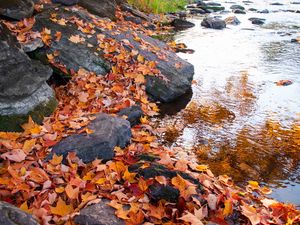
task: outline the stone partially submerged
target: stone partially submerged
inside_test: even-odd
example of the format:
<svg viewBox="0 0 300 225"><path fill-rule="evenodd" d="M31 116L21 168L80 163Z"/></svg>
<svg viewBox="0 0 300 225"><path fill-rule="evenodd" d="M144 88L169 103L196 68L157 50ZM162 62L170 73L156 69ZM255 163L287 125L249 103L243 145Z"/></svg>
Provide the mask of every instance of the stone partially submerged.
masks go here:
<svg viewBox="0 0 300 225"><path fill-rule="evenodd" d="M28 121L28 117L30 116L37 122L42 122L43 118L51 114L56 106L56 101L53 90L46 84L46 80L51 76L52 72L50 67L43 65L39 62L31 59L21 49L14 36L11 35L7 28L0 24L0 106L0 130L5 131L17 131L21 130L20 125Z"/></svg>
<svg viewBox="0 0 300 225"><path fill-rule="evenodd" d="M64 139L53 147L51 154L46 158L48 159L52 158L53 153L54 154L66 156L70 152L75 152L78 157L84 161L82 162L88 163L98 158L106 161L111 160L114 156L114 148L117 146L123 148L129 143L131 136L131 130L130 123L126 120L120 117L116 117L105 114L99 114L95 120L91 122L91 124L87 127L94 132L88 135L86 134L78 134L72 135Z"/></svg>
<svg viewBox="0 0 300 225"><path fill-rule="evenodd" d="M110 30L95 26L92 33L82 33L74 23L67 23L67 25L62 25L53 21L52 15L55 14L57 19L63 18L67 21L71 18L75 17L79 20L85 23L92 23L96 17L83 10L77 9L59 7L59 9L50 8L36 16L36 22L33 29L41 32L46 28L51 31L52 39L52 44L48 47L46 47L35 52L35 57L45 61L48 54L52 54L59 51L59 55L54 58L61 64L66 66L67 70L72 70L77 71L80 67L89 71L94 72L99 75L104 75L110 71L110 65L104 58L98 47L99 45L97 35L105 35L105 37L114 39L120 43L127 39L130 43L131 47L127 46L129 51L136 50L148 61L153 61L157 62L157 67L166 79L154 76L146 76L146 91L154 100L158 100L164 102L169 102L174 100L185 93L190 89L194 73L194 69L193 65L180 58L163 42L140 33L128 30L123 32L116 32L114 29ZM77 43L70 41L70 36L75 36L80 37L84 41ZM61 32L61 39L58 41L55 40L55 32ZM146 43L155 50L144 49L143 42ZM142 43L137 40L137 35L142 41ZM159 59L163 56L164 59Z"/></svg>
<svg viewBox="0 0 300 225"><path fill-rule="evenodd" d="M27 213L12 205L5 202L0 201L0 224L3 225L40 225L32 215Z"/></svg>

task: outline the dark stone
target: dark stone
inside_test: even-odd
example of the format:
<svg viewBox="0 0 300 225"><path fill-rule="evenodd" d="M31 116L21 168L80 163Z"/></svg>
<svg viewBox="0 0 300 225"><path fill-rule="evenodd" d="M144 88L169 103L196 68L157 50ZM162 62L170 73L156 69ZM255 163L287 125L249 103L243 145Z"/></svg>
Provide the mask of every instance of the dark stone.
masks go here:
<svg viewBox="0 0 300 225"><path fill-rule="evenodd" d="M33 216L27 213L12 205L5 202L0 201L0 224L3 225L39 225L39 224Z"/></svg>
<svg viewBox="0 0 300 225"><path fill-rule="evenodd" d="M271 5L280 6L284 5L284 4L277 2L269 4Z"/></svg>
<svg viewBox="0 0 300 225"><path fill-rule="evenodd" d="M153 184L155 185L150 185L149 189L150 191L150 199L155 202L157 202L163 199L169 202L176 203L178 200L180 193L177 189L171 186L167 185L166 186L159 184Z"/></svg>
<svg viewBox="0 0 300 225"><path fill-rule="evenodd" d="M106 17L111 19L112 20L116 20L116 13L117 3L114 1L116 0L80 0L79 3L79 5L87 9L89 12L94 14L100 17Z"/></svg>
<svg viewBox="0 0 300 225"><path fill-rule="evenodd" d="M89 135L85 134L78 134L72 135L64 139L56 145L54 146L50 155L48 155L47 160L52 158L53 153L54 154L66 156L70 152L75 152L78 157L83 160L84 163L88 163L98 158L106 161L111 160L114 156L114 148L117 146L123 148L129 143L131 136L131 132L130 123L126 120L122 118L118 117L111 116L107 114L99 114L95 120L91 122L87 127L95 132Z"/></svg>
<svg viewBox="0 0 300 225"><path fill-rule="evenodd" d="M188 10L190 11L190 14L195 14L193 15L198 14L205 14L208 12L206 10L199 8L196 8Z"/></svg>
<svg viewBox="0 0 300 225"><path fill-rule="evenodd" d="M121 4L121 6L120 6L122 11L125 11L131 13L131 14L144 20L150 22L152 22L152 20L149 16L142 12L140 12L140 11L133 8L129 5L127 4Z"/></svg>
<svg viewBox="0 0 300 225"><path fill-rule="evenodd" d="M125 15L124 18L127 22L128 21L132 22L136 24L142 24L142 22L143 22L141 18L132 16L129 16Z"/></svg>
<svg viewBox="0 0 300 225"><path fill-rule="evenodd" d="M29 114L37 122L41 123L44 116L48 116L52 113L56 106L56 103L53 90L46 84L47 79L52 75L52 69L35 60L31 60L20 47L15 37L11 35L9 31L5 26L0 24L0 106L0 130L11 131L18 131L22 130L20 125L28 121Z"/></svg>
<svg viewBox="0 0 300 225"><path fill-rule="evenodd" d="M212 6L209 5L205 6L200 7L205 10L207 12L214 11L212 12L217 12L225 10L225 7L221 6ZM208 10L210 11L207 11Z"/></svg>
<svg viewBox="0 0 300 225"><path fill-rule="evenodd" d="M201 26L203 26L207 28L218 29L222 29L226 28L226 24L225 21L215 17L206 17L206 19L205 17L201 23Z"/></svg>
<svg viewBox="0 0 300 225"><path fill-rule="evenodd" d="M79 0L52 0L52 3L58 3L62 4L66 6L71 6L77 4L78 4Z"/></svg>
<svg viewBox="0 0 300 225"><path fill-rule="evenodd" d="M126 116L126 118L130 123L131 126L134 126L140 123L140 119L143 115L144 114L140 106L131 106L131 107L123 109L118 113L118 116L122 116L120 117Z"/></svg>
<svg viewBox="0 0 300 225"><path fill-rule="evenodd" d="M260 18L256 18L255 17L247 19L249 20L253 23L251 24L260 25L261 25L265 23L265 19Z"/></svg>
<svg viewBox="0 0 300 225"><path fill-rule="evenodd" d="M238 9L234 9L232 12L236 14L245 14L247 13L243 10Z"/></svg>
<svg viewBox="0 0 300 225"><path fill-rule="evenodd" d="M74 220L75 224L80 225L125 225L125 222L117 217L115 214L115 210L111 207L106 204L110 202L107 200L102 199L102 201L101 202L87 207L81 210L80 209L79 215L74 216Z"/></svg>
<svg viewBox="0 0 300 225"><path fill-rule="evenodd" d="M232 16L228 17L224 20L226 24L235 25L239 25L241 23L236 16Z"/></svg>
<svg viewBox="0 0 300 225"><path fill-rule="evenodd" d="M206 2L206 5L209 6L221 6L221 4L220 3L212 2Z"/></svg>
<svg viewBox="0 0 300 225"><path fill-rule="evenodd" d="M289 4L300 4L300 0L299 2L292 2Z"/></svg>
<svg viewBox="0 0 300 225"><path fill-rule="evenodd" d="M195 24L183 19L174 19L171 23L170 25L174 27L177 30L182 30L190 28L195 26Z"/></svg>
<svg viewBox="0 0 300 225"><path fill-rule="evenodd" d="M267 9L262 10L258 11L258 13L262 13L265 14L269 13L269 10Z"/></svg>
<svg viewBox="0 0 300 225"><path fill-rule="evenodd" d="M258 10L254 8L250 8L247 10L255 12L256 11Z"/></svg>
<svg viewBox="0 0 300 225"><path fill-rule="evenodd" d="M237 9L241 10L245 10L245 8L243 6L239 5L233 5L229 8L233 10Z"/></svg>
<svg viewBox="0 0 300 225"><path fill-rule="evenodd" d="M294 43L300 43L300 37L292 39L291 38L291 42Z"/></svg>
<svg viewBox="0 0 300 225"><path fill-rule="evenodd" d="M31 17L33 13L34 9L34 4L32 0L0 0L0 15L3 16L8 17L12 19L20 20L26 18Z"/></svg>
<svg viewBox="0 0 300 225"><path fill-rule="evenodd" d="M60 7L57 11L53 8L49 8L36 16L36 22L32 30L41 32L45 28L51 30L52 40L51 46L38 49L33 53L33 57L38 59L45 63L48 62L47 58L47 54L53 54L56 50L60 54L54 59L58 62L65 66L69 73L63 74L68 76L71 69L77 71L81 68L94 72L98 75L105 75L110 71L110 66L108 62L101 57L97 56L97 42L96 35L100 33L95 34L94 39L88 37L89 34L86 34L78 30L78 27L74 24L69 24L66 26L58 25L60 24L54 22L50 19L52 14L54 13L58 15L58 18L70 18L76 16L81 19L85 21L86 17L79 11L72 11L69 7L66 11L64 7ZM72 43L69 39L72 35L74 36L79 35L85 39L85 43L82 44L78 43ZM62 37L60 41L55 41L55 36L54 36L56 32L62 32ZM55 67L52 69L59 74L64 73ZM95 47L87 47L88 43Z"/></svg>
<svg viewBox="0 0 300 225"><path fill-rule="evenodd" d="M245 4L251 4L255 2L251 1L246 1L248 0L242 2Z"/></svg>

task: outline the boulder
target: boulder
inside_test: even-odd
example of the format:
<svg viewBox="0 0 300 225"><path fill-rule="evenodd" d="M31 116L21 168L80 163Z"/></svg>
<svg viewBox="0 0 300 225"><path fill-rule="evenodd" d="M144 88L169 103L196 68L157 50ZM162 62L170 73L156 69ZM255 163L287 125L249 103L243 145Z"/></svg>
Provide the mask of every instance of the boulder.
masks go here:
<svg viewBox="0 0 300 225"><path fill-rule="evenodd" d="M55 59L56 61L65 66L67 70L67 74L63 74L64 75L70 76L69 70L77 71L81 68L90 71L94 72L99 75L105 75L109 72L110 68L110 64L105 60L97 55L97 44L96 35L100 33L95 34L93 39L89 38L89 34L84 33L78 30L78 27L74 24L69 24L65 26L57 23L50 19L54 12L58 15L58 18L69 18L76 16L81 19L85 19L81 13L67 8L61 7L57 10L54 8L50 8L44 11L36 16L36 22L33 28L34 31L42 32L44 28L46 28L52 31L51 34L52 42L50 47L46 47L38 49L32 54L32 58L36 58L45 63L48 62L47 58L47 54L52 54L57 51L59 54ZM86 40L83 44L77 43L70 41L70 36L76 36L79 35ZM61 32L61 39L57 42L55 36L56 32ZM55 72L61 74L63 73L55 67L53 67ZM89 44L95 47L88 47Z"/></svg>
<svg viewBox="0 0 300 225"><path fill-rule="evenodd" d="M0 3L0 15L3 16L13 19L19 20L30 17L32 16L34 9L34 4L32 0L1 0Z"/></svg>
<svg viewBox="0 0 300 225"><path fill-rule="evenodd" d="M154 184L149 186L150 194L150 199L155 202L157 202L163 199L169 202L176 203L178 200L180 193L178 190L173 187L169 185Z"/></svg>
<svg viewBox="0 0 300 225"><path fill-rule="evenodd" d="M140 123L140 119L144 114L140 106L132 106L121 110L117 115L121 117L126 117L126 121L127 120L129 121L131 126L134 126Z"/></svg>
<svg viewBox="0 0 300 225"><path fill-rule="evenodd" d="M265 23L265 19L253 17L248 19L249 20L253 23L251 24L260 25L261 25Z"/></svg>
<svg viewBox="0 0 300 225"><path fill-rule="evenodd" d="M186 20L177 18L173 20L170 25L172 26L177 30L182 30L190 28L195 26L195 24Z"/></svg>
<svg viewBox="0 0 300 225"><path fill-rule="evenodd" d="M193 15L198 14L204 14L209 13L205 10L200 8L195 8L193 9L189 9L190 13L191 14L195 14Z"/></svg>
<svg viewBox="0 0 300 225"><path fill-rule="evenodd" d="M229 8L233 10L237 9L241 10L245 10L245 8L243 6L239 5L233 5Z"/></svg>
<svg viewBox="0 0 300 225"><path fill-rule="evenodd" d="M269 13L269 10L267 9L262 10L258 11L258 13L267 14Z"/></svg>
<svg viewBox="0 0 300 225"><path fill-rule="evenodd" d="M163 102L171 102L185 93L190 89L194 71L194 66L180 58L170 49L166 43L137 32L134 32L130 30L122 32L115 32L115 30L104 29L100 27L94 27L94 34L86 34L78 30L78 26L68 23L66 27L54 22L50 19L53 14L57 15L57 18L72 18L76 17L78 20L82 20L88 23L92 23L94 18L85 11L76 9L60 7L59 9L49 9L36 16L36 22L33 28L34 30L41 31L46 28L52 31L52 43L50 47L37 50L34 56L42 60L46 58L48 54L53 54L56 50L60 54L54 59L58 62L66 66L68 70L72 69L76 71L81 68L94 72L99 75L104 75L111 69L106 60L103 59L101 51L97 49L99 45L97 35L104 33L105 37L114 39L119 42L123 42L124 38L129 41L131 46L125 45L128 51L137 50L148 61L153 61L157 62L157 67L165 78L153 76L146 76L146 90L153 99ZM78 35L85 40L83 43L74 43L68 39L74 35ZM136 35L150 46L148 47L156 50L150 50L144 47L142 42L138 41ZM57 31L62 33L62 37L60 41L56 41L54 36ZM159 59L162 54L166 59Z"/></svg>
<svg viewBox="0 0 300 225"><path fill-rule="evenodd" d="M224 20L227 25L229 24L232 25L239 25L241 23L236 16L231 16L229 17L228 17Z"/></svg>
<svg viewBox="0 0 300 225"><path fill-rule="evenodd" d="M79 215L74 216L74 220L75 224L80 225L125 225L125 224L124 220L119 219L115 214L115 210L111 207L106 204L110 201L102 199L101 202L87 207L81 210L80 209Z"/></svg>
<svg viewBox="0 0 300 225"><path fill-rule="evenodd" d="M131 136L131 130L130 123L126 120L122 118L113 116L106 114L102 113L97 115L96 119L88 125L88 129L92 130L94 132L91 134L78 134L72 135L64 139L53 147L51 154L48 155L47 160L52 158L53 154L61 155L66 156L70 152L75 152L78 157L85 163L89 163L96 159L101 159L105 161L111 160L114 156L114 148L117 146L123 148L129 143Z"/></svg>
<svg viewBox="0 0 300 225"><path fill-rule="evenodd" d="M116 12L117 4L115 0L80 0L79 3L79 5L83 7L89 11L89 12L94 14L100 17L106 17L112 20L116 20Z"/></svg>
<svg viewBox="0 0 300 225"><path fill-rule="evenodd" d="M9 31L5 26L0 24L0 106L0 130L5 131L22 131L20 125L27 122L30 115L35 122L42 122L44 116L48 116L52 113L56 106L56 101L53 90L46 84L46 82L52 74L51 68L40 63L40 62L30 59L20 47L15 37L11 35Z"/></svg>
<svg viewBox="0 0 300 225"><path fill-rule="evenodd" d="M79 0L52 0L52 3L59 3L63 5L70 6L77 4L78 4Z"/></svg>
<svg viewBox="0 0 300 225"><path fill-rule="evenodd" d="M226 28L226 24L224 20L214 17L206 17L206 19L205 17L201 23L201 26L203 26L207 28L218 29L222 29Z"/></svg>
<svg viewBox="0 0 300 225"><path fill-rule="evenodd" d="M243 10L238 9L234 9L232 12L236 14L245 14L247 13Z"/></svg>
<svg viewBox="0 0 300 225"><path fill-rule="evenodd" d="M8 203L0 201L0 224L3 225L39 225L39 224L35 218L30 214L25 212L14 206Z"/></svg>

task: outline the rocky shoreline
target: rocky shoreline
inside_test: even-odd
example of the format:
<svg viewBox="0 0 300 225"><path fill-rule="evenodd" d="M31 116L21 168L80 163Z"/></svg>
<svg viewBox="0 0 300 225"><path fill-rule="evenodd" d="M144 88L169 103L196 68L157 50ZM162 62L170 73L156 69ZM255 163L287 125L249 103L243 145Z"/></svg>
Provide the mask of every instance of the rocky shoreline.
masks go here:
<svg viewBox="0 0 300 225"><path fill-rule="evenodd" d="M55 224L159 224L166 222L177 224L216 224L220 222L230 224L262 223L273 222L299 221L299 212L292 206L283 204L264 196L269 190L251 182L245 191L235 186L227 176L215 177L207 167L172 157L172 152L157 141L160 132L150 126L146 116L155 116L159 112L155 102L171 102L183 95L191 88L194 71L193 65L178 57L174 50L182 48L173 43L167 44L154 38L162 24L159 17L147 15L133 8L123 1L67 0L15 0L8 3L0 2L0 91L0 223L10 225ZM192 13L208 13L215 10L225 10L221 5L212 3L207 4L199 1L196 5L186 7ZM169 15L168 24L180 29L194 26L179 15ZM226 22L216 18L205 18L202 26L218 29L226 28ZM67 82L61 85L52 77L59 77ZM274 213L279 209L285 210L284 214ZM54 84L48 82L51 75ZM243 10L237 6L232 10Z"/></svg>

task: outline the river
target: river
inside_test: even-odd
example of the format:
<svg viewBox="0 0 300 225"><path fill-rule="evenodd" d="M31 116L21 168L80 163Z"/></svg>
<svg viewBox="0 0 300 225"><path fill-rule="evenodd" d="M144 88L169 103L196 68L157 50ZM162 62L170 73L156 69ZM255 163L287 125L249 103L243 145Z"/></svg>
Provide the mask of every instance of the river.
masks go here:
<svg viewBox="0 0 300 225"><path fill-rule="evenodd" d="M194 54L187 54L179 53L180 57L184 58L195 66L195 73L192 91L179 101L171 104L162 106L161 126L166 129L161 141L172 147L181 147L185 154L202 164L208 164L213 172L217 175L226 174L232 177L237 184L244 185L250 180L254 180L273 189L271 197L300 206L300 43L291 43L291 39L300 35L300 13L286 12L287 9L300 10L300 5L292 4L285 0L280 0L281 6L269 5L275 1L256 0L251 4L247 5L240 1L235 1L246 8L267 9L271 12L264 14L247 11L245 15L235 14L241 22L240 26L228 25L226 29L220 30L207 29L200 26L203 17L195 17L188 19L197 26L190 29L176 33L175 41L186 44L188 48L195 50ZM261 26L250 24L249 17L257 17L266 19L265 24ZM280 80L289 80L293 82L290 86L279 86L274 83ZM224 18L234 15L229 13L214 13ZM227 10L233 3L220 2Z"/></svg>

